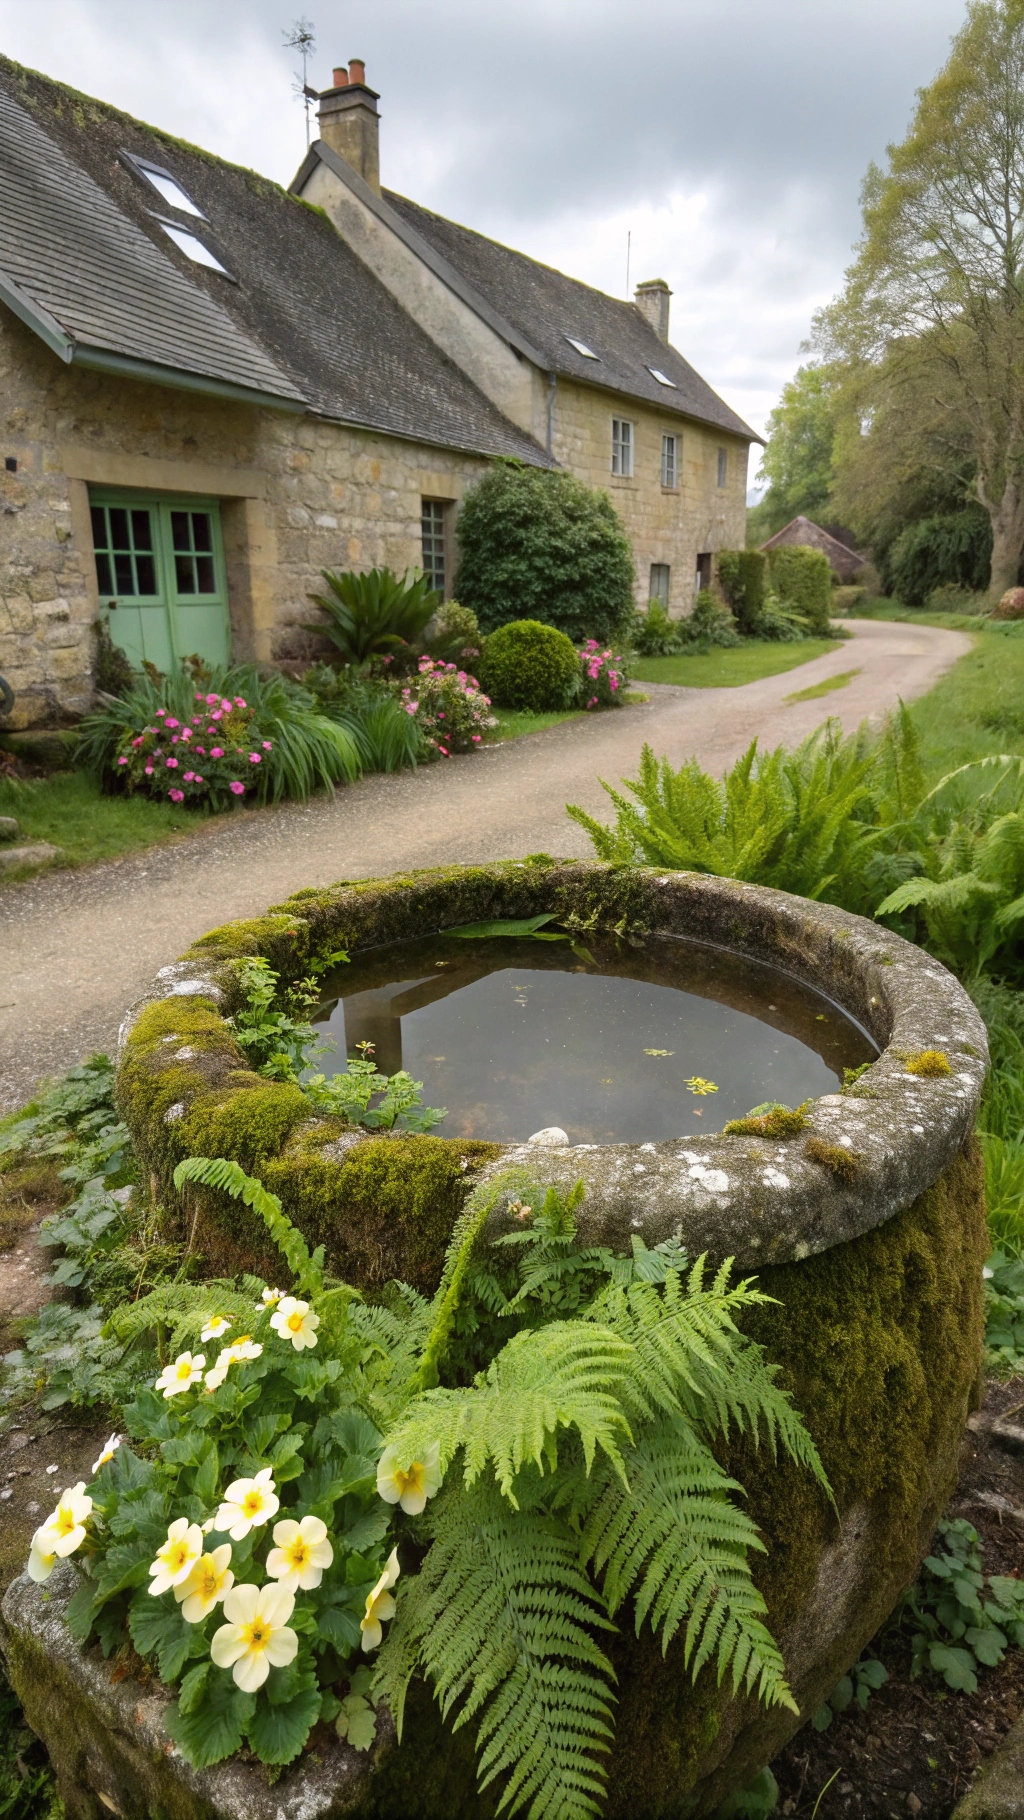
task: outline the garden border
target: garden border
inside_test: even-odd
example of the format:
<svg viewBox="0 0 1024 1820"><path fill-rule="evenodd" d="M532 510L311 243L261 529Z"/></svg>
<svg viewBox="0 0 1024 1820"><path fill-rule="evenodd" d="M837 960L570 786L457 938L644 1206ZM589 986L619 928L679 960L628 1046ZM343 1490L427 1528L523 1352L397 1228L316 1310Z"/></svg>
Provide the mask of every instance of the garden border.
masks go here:
<svg viewBox="0 0 1024 1820"><path fill-rule="evenodd" d="M550 859L547 855L483 866L440 868L301 891L260 918L232 923L208 934L157 976L154 987L131 1007L119 1036L119 1096L135 1142L170 1199L173 1167L186 1154L229 1155L255 1171L287 1156L289 1180L272 1184L301 1226L294 1200L304 1169L329 1203L356 1144L420 1147L449 1153L468 1180L519 1164L565 1187L582 1176L587 1192L580 1225L588 1240L627 1249L633 1231L651 1245L675 1232L690 1252L733 1257L744 1270L810 1256L869 1231L913 1203L951 1163L973 1130L987 1065L985 1025L958 980L928 954L860 917L770 889L701 874ZM252 1075L224 1020L238 1002L233 960L263 954L286 980L300 977L311 959L343 945L352 951L487 918L545 913L597 916L599 927L681 934L772 964L827 995L868 1029L883 1053L853 1090L812 1101L805 1128L788 1138L716 1134L641 1145L488 1146L447 1139L373 1137L344 1132L336 1120L312 1118L297 1088ZM931 1076L910 1072L907 1061L934 1049L947 1056L950 1072ZM429 1238L424 1281L437 1274L452 1216Z"/></svg>

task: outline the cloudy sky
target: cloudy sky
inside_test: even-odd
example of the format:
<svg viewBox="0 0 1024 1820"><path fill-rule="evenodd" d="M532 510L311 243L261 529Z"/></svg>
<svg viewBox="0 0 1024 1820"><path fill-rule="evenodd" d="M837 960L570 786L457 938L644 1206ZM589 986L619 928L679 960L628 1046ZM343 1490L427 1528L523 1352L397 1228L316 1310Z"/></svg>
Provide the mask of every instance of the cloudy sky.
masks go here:
<svg viewBox="0 0 1024 1820"><path fill-rule="evenodd" d="M309 79L325 88L333 63L363 56L370 84L381 92L383 183L612 293L625 295L627 233L632 235L630 281L662 275L673 288L672 339L715 387L758 429L797 363L813 309L836 292L858 230L858 191L865 167L907 129L916 88L932 80L963 17L965 0L513 0L374 0L304 0L317 37ZM6 54L285 183L305 152L303 112L291 89L297 58L282 46L294 0L0 0L0 47Z"/></svg>

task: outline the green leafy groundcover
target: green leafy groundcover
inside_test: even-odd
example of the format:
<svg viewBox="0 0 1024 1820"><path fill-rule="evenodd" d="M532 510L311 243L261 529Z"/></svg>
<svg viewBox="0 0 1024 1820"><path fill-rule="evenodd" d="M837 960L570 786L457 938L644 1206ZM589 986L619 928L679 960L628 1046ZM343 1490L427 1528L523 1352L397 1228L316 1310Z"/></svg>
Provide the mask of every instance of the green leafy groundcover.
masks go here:
<svg viewBox="0 0 1024 1820"><path fill-rule="evenodd" d="M201 1768L247 1746L267 1765L290 1763L318 1720L331 1720L357 1749L374 1740L374 1700L385 1693L401 1728L408 1681L422 1672L453 1725L474 1724L481 1787L501 1778L503 1808L562 1817L600 1813L616 1698L604 1642L626 1607L638 1633L648 1623L665 1646L678 1631L694 1677L705 1663L768 1704L795 1707L748 1563L762 1543L714 1449L733 1430L787 1453L827 1490L817 1451L758 1345L738 1332L737 1318L767 1298L724 1266L711 1279L670 1240L651 1252L636 1238L629 1258L577 1243L575 1215L583 1185L563 1199L518 1173L477 1189L457 1227L433 1299L396 1284L389 1306L367 1306L345 1284L332 1284L272 1194L228 1160L192 1158L178 1166L175 1185L233 1193L263 1219L293 1280L290 1296L256 1281L162 1284L107 1323L119 1342L156 1330L167 1362L124 1410L125 1439L111 1438L90 1481L71 1490L33 1539L29 1573L43 1581L62 1555L83 1570L67 1619L79 1639L97 1638L106 1654L130 1644L176 1692L167 1727L188 1761ZM511 1196L515 1230L490 1245L481 1236L498 1198Z"/></svg>

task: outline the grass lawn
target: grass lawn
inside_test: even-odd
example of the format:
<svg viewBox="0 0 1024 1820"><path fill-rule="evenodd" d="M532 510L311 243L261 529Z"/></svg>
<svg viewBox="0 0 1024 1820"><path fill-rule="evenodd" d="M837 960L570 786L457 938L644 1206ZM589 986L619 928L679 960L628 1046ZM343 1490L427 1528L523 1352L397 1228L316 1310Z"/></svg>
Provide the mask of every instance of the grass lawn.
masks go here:
<svg viewBox="0 0 1024 1820"><path fill-rule="evenodd" d="M733 687L782 673L836 649L836 641L825 639L809 639L791 644L753 641L733 648L714 648L702 655L678 655L641 659L631 669L632 678L641 682L663 683L702 688Z"/></svg>
<svg viewBox="0 0 1024 1820"><path fill-rule="evenodd" d="M802 690L787 695L784 700L789 703L800 702L819 698L848 685L851 680L862 672L859 667L848 671L838 673Z"/></svg>
<svg viewBox="0 0 1024 1820"><path fill-rule="evenodd" d="M538 713L522 710L511 710L495 707L492 711L499 724L485 732L485 743L495 743L504 742L546 729L566 721L582 717L582 710L567 710Z"/></svg>
<svg viewBox="0 0 1024 1820"><path fill-rule="evenodd" d="M975 638L974 648L933 689L910 706L910 712L921 741L922 759L928 776L936 778L959 765L993 754L1024 755L1024 622L992 624L975 620L964 622ZM930 623L941 623L938 614Z"/></svg>
<svg viewBox="0 0 1024 1820"><path fill-rule="evenodd" d="M136 852L180 833L194 831L207 818L139 796L103 795L94 781L83 772L60 772L44 778L16 784L0 779L0 814L17 818L20 831L16 844L42 840L62 848L62 863L76 865ZM28 876L35 868L21 868L3 873L4 882Z"/></svg>

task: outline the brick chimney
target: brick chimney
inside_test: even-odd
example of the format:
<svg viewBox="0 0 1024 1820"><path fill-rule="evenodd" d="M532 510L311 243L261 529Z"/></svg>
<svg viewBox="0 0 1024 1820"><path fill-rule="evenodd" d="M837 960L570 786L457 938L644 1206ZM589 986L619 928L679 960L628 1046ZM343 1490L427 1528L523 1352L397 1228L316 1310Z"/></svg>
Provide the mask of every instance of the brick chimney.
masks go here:
<svg viewBox="0 0 1024 1820"><path fill-rule="evenodd" d="M348 162L376 193L380 195L378 94L366 85L364 60L352 58L348 67L341 66L333 70L334 86L321 93L317 117L322 140Z"/></svg>
<svg viewBox="0 0 1024 1820"><path fill-rule="evenodd" d="M669 314L671 291L663 278L640 283L635 290L635 303L662 341L667 343L669 338Z"/></svg>

